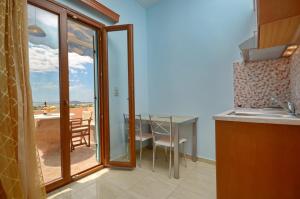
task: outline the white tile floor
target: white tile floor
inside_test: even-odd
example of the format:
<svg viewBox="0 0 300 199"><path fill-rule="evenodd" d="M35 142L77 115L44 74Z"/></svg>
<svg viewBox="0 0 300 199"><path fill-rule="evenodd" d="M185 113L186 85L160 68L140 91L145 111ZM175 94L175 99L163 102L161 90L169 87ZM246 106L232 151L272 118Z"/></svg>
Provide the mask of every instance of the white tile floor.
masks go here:
<svg viewBox="0 0 300 199"><path fill-rule="evenodd" d="M100 171L49 194L49 199L144 199L148 198L159 199L216 199L215 166L213 165L201 162L193 162L188 160L186 169L182 163L180 170L181 174L181 179L168 178L168 165L163 155L159 155L159 159L157 161L155 173L151 171L152 164L150 151L146 151L144 157L141 168L137 168L131 171L123 170L104 169Z"/></svg>

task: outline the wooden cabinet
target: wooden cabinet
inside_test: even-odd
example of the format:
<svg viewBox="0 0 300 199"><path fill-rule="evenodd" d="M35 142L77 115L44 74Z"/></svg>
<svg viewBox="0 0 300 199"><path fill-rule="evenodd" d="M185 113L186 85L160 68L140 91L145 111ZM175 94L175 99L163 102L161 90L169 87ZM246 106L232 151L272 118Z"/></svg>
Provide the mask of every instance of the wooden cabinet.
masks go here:
<svg viewBox="0 0 300 199"><path fill-rule="evenodd" d="M300 0L257 0L257 12L258 34L258 44L259 48L267 48L281 45L294 44L300 44Z"/></svg>
<svg viewBox="0 0 300 199"><path fill-rule="evenodd" d="M216 158L217 180L217 199L300 199L300 126L290 125L266 124L226 121L216 121Z"/></svg>

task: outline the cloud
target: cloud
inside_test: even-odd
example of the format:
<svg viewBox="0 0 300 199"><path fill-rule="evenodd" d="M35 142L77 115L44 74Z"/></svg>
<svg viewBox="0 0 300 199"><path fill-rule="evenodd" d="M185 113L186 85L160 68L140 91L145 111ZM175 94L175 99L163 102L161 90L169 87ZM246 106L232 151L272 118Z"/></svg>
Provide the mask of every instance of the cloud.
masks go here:
<svg viewBox="0 0 300 199"><path fill-rule="evenodd" d="M30 71L33 72L51 72L58 71L59 65L59 58L58 49L53 49L45 45L38 45L30 43L29 44L29 57Z"/></svg>
<svg viewBox="0 0 300 199"><path fill-rule="evenodd" d="M29 53L30 71L33 72L57 72L59 68L59 56L58 49L53 49L48 46L40 44L39 45L31 43L29 43ZM69 62L70 72L73 73L83 72L85 75L86 68L85 64L93 64L93 60L91 57L87 56L83 56L73 52L69 53L68 54L69 58Z"/></svg>
<svg viewBox="0 0 300 199"><path fill-rule="evenodd" d="M71 83L71 84L69 88L70 90L70 101L74 101L89 102L93 102L94 98L94 92L93 88L88 88L87 86L77 82L74 84Z"/></svg>
<svg viewBox="0 0 300 199"><path fill-rule="evenodd" d="M55 90L59 90L59 84L57 82L49 81L47 82L32 82L31 84L32 88L43 90L49 90L47 91L52 90L50 91Z"/></svg>
<svg viewBox="0 0 300 199"><path fill-rule="evenodd" d="M91 57L87 56L83 56L73 52L69 53L68 52L69 60L69 64L71 72L73 72L77 70L81 71L85 71L86 69L85 63L86 64L93 64L93 59Z"/></svg>
<svg viewBox="0 0 300 199"><path fill-rule="evenodd" d="M33 99L34 102L45 102L43 101L52 102L58 102L59 100L59 86L57 82L50 81L46 82L44 81L40 82L34 81L31 80L31 84Z"/></svg>

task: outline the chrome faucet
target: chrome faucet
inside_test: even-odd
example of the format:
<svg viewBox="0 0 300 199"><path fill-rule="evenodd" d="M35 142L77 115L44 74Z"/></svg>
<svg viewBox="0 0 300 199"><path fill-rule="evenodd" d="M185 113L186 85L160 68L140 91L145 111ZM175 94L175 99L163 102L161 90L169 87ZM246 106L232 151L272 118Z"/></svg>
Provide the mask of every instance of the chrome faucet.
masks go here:
<svg viewBox="0 0 300 199"><path fill-rule="evenodd" d="M290 114L295 115L296 115L296 107L294 103L289 101L287 103L288 111Z"/></svg>
<svg viewBox="0 0 300 199"><path fill-rule="evenodd" d="M285 110L289 113L293 115L296 115L296 107L294 103L290 101L287 101L287 105L285 105L285 104L274 97L271 97L272 102L274 102L279 105L279 106Z"/></svg>

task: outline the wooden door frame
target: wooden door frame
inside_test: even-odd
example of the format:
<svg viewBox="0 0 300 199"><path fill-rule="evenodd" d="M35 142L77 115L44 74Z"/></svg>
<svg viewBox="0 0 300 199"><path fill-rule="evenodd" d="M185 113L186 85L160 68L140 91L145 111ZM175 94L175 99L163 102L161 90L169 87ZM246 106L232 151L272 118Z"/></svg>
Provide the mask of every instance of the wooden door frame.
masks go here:
<svg viewBox="0 0 300 199"><path fill-rule="evenodd" d="M105 26L101 23L96 21L53 0L28 0L28 4L32 5L55 14L58 16L59 20L58 24L59 32L59 67L60 107L61 118L60 123L60 132L69 132L69 80L68 61L67 26L67 22L68 18L72 18L75 20L92 27L96 31L98 38L98 71L102 71L102 58L101 33L101 29ZM61 177L53 181L51 181L45 184L46 191L49 192L63 186L104 168L103 145L104 135L102 126L103 122L103 117L99 116L99 125L101 148L101 160L100 164L79 173L74 176L71 175L70 148L70 133L60 133L61 161ZM100 113L103 113L103 100L98 100ZM102 91L101 86L102 80L100 75L98 81L99 83L99 92L100 97Z"/></svg>
<svg viewBox="0 0 300 199"><path fill-rule="evenodd" d="M61 115L60 128L60 132L69 132L69 78L68 63L67 22L68 18L74 18L72 19L92 27L96 31L98 38L97 45L98 43L98 91L100 100L98 100L99 112L99 126L101 149L101 160L100 164L76 174L76 176L71 176L71 171L70 148L69 144L70 137L70 133L60 133L61 149L61 161L62 167L61 174L61 178L58 179L45 184L47 193L91 174L104 168L113 166L120 167L134 168L136 164L135 153L135 110L134 87L134 69L133 46L133 24L111 26L107 26L68 7L54 0L28 0L28 4L38 7L42 9L58 15L59 19L59 61L60 67L59 71L60 99L60 111ZM128 49L128 74L129 114L131 118L129 122L130 140L130 163L118 162L110 162L109 159L109 138L109 107L108 72L107 45L106 41L107 37L106 33L113 31L127 31Z"/></svg>
<svg viewBox="0 0 300 199"><path fill-rule="evenodd" d="M107 26L103 27L102 32L102 44L103 54L102 58L103 64L103 74L102 72L103 80L103 90L104 104L103 108L104 112L104 139L105 143L104 154L104 167L114 167L135 168L136 164L135 143L135 104L134 81L134 57L133 34L133 24L124 24L126 25L121 25ZM129 107L129 135L130 157L130 161L128 162L110 161L110 140L109 107L109 80L108 75L109 77L108 60L108 54L107 33L115 31L127 31L127 45L128 67L128 85Z"/></svg>

